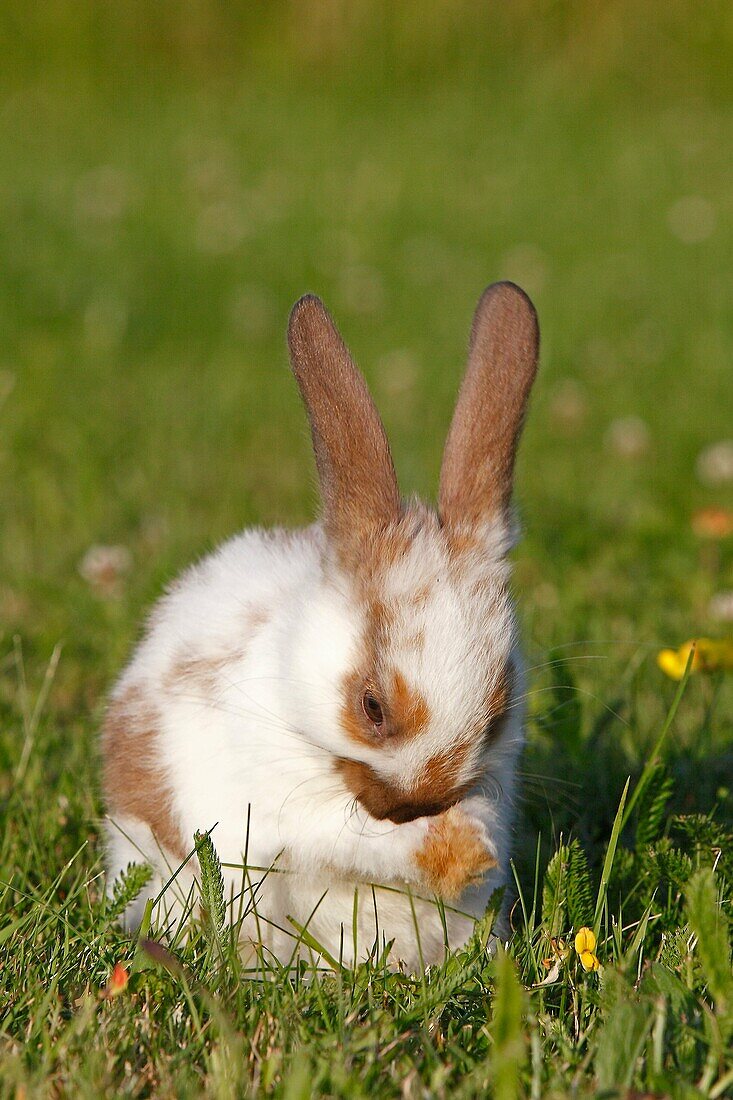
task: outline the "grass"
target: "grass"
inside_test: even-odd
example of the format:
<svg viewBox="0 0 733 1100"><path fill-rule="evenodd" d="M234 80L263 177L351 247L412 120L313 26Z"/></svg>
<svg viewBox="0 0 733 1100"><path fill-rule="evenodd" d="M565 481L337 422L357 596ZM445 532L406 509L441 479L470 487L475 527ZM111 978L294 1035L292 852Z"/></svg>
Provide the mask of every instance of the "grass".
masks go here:
<svg viewBox="0 0 733 1100"><path fill-rule="evenodd" d="M474 5L436 4L432 21L408 4L400 14L304 19L285 5L249 19L200 2L183 22L164 4L156 16L54 4L43 27L10 0L0 10L6 58L0 78L0 734L0 1080L6 1095L274 1095L719 1096L731 1095L731 677L693 675L680 698L654 664L658 648L731 630L711 614L710 597L733 586L732 542L702 541L690 527L697 509L733 506L731 484L701 482L695 465L702 449L731 435L731 357L730 28L726 5L667 4L664 15L615 0L593 19L590 5L523 3L485 23ZM517 493L526 531L515 568L533 691L516 846L513 934L506 951L490 959L481 939L428 975L389 974L377 958L355 973L272 973L268 982L245 976L232 943L201 923L188 942L146 947L120 932L102 890L96 733L105 693L134 643L145 608L178 569L244 524L307 521L314 507L304 419L285 365L284 324L290 304L308 288L331 306L382 407L405 490L433 494L472 311L483 284L514 277L535 297L544 333L541 374L520 456ZM79 573L90 546L123 546L132 565L107 589ZM602 971L586 974L571 946L580 925L596 926ZM134 971L123 994L100 998L117 961Z"/></svg>

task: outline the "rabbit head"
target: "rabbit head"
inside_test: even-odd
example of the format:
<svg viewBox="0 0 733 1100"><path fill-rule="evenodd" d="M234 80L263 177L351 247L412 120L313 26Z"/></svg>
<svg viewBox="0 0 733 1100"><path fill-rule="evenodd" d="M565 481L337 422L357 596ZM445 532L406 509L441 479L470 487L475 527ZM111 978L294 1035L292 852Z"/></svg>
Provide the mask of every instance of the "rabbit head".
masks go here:
<svg viewBox="0 0 733 1100"><path fill-rule="evenodd" d="M298 301L291 314L288 336L292 367L309 416L323 505L321 530L322 580L318 593L309 592L299 611L293 644L292 681L303 686L292 717L308 738L333 753L334 768L361 807L374 817L399 823L440 812L491 781L510 787L522 724L515 720L522 685L506 555L513 542L511 499L515 453L537 364L539 335L535 310L526 295L511 283L499 283L486 289L475 312L466 371L445 449L436 508L401 499L385 430L366 386L321 301L310 295Z"/></svg>

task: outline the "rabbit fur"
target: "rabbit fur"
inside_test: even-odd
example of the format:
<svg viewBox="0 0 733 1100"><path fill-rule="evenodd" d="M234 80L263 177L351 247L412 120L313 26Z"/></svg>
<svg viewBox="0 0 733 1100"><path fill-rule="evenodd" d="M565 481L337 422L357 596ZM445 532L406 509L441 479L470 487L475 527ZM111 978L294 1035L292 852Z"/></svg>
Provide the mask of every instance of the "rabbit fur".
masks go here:
<svg viewBox="0 0 733 1100"><path fill-rule="evenodd" d="M192 834L209 829L224 867L229 917L239 925L243 952L287 962L310 953L298 931L303 928L332 955L349 965L391 942L391 960L413 968L440 960L446 947L464 944L492 893L506 878L517 760L522 744L524 677L509 586L508 553L515 539L511 497L515 452L537 363L539 337L535 310L520 288L501 282L485 290L474 316L468 364L443 458L437 508L401 499L383 426L364 382L320 300L306 295L292 310L288 335L292 367L309 416L323 504L321 521L301 531L247 529L184 573L156 605L139 647L111 694L102 736L109 887L130 862L148 862L155 873L124 915L129 927L139 924L146 901L161 894L159 919L173 927L188 906L198 868Z"/></svg>

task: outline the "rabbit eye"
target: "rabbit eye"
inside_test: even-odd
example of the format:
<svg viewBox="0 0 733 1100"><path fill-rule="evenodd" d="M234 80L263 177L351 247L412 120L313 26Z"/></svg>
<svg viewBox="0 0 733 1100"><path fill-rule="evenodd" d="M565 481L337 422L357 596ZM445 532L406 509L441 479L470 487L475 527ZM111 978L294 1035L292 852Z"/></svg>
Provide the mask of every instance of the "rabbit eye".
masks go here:
<svg viewBox="0 0 733 1100"><path fill-rule="evenodd" d="M378 728L383 724L384 718L383 711L381 705L375 696L371 691L365 691L362 697L362 709L367 719Z"/></svg>

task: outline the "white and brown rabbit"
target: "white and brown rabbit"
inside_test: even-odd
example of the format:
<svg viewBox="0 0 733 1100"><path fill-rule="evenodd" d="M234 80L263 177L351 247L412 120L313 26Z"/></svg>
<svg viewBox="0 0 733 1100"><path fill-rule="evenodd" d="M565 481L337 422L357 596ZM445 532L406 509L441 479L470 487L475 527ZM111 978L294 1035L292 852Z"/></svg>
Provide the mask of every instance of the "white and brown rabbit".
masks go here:
<svg viewBox="0 0 733 1100"><path fill-rule="evenodd" d="M139 921L146 898L156 895L192 851L194 830L210 830L224 867L233 918L243 915L242 938L286 962L297 950L297 925L305 926L324 948L347 963L392 940L392 958L412 967L442 958L446 926L451 947L465 942L492 891L505 880L517 758L522 744L522 670L510 593L507 555L513 540L511 497L515 451L537 365L538 329L534 306L515 285L501 282L486 289L474 315L468 365L443 458L437 510L401 498L385 432L368 390L321 301L306 295L291 312L288 337L292 368L308 413L323 502L322 522L300 531L246 530L186 572L155 607L145 638L112 693L103 735L110 882L129 862L147 860L155 870L151 884L125 915L129 925ZM192 857L167 889L162 902L174 916L198 869Z"/></svg>

